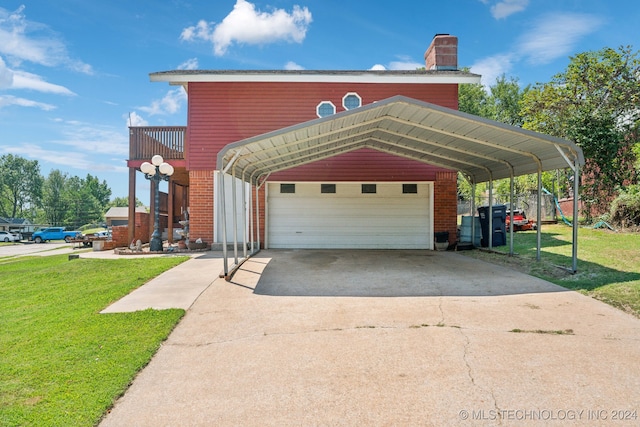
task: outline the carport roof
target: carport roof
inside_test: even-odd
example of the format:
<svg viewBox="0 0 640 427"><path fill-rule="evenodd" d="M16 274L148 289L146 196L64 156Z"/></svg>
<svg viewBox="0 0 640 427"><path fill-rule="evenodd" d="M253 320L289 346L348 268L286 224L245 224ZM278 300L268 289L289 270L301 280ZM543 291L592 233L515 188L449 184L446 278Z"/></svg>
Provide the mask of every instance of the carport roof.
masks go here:
<svg viewBox="0 0 640 427"><path fill-rule="evenodd" d="M395 96L369 105L253 137L227 145L218 153L217 168L254 184L264 175L364 148L369 148L426 163L460 171L476 183L550 170L584 165L583 151L572 142L402 96Z"/></svg>

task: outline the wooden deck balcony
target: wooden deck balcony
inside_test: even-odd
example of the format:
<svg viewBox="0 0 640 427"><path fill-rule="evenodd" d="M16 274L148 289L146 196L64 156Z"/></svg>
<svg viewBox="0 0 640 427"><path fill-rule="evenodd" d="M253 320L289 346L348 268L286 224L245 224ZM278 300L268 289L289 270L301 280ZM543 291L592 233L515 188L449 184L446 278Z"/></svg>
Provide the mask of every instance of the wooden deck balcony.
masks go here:
<svg viewBox="0 0 640 427"><path fill-rule="evenodd" d="M146 127L129 127L130 134L129 149L129 161L149 161L153 155L159 154L166 160L185 160L185 144L186 126L148 126Z"/></svg>

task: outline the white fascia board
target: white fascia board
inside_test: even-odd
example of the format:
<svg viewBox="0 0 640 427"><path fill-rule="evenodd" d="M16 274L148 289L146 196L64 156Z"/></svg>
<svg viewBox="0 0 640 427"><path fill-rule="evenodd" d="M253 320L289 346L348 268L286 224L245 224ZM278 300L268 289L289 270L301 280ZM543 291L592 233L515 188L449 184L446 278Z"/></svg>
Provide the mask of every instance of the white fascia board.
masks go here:
<svg viewBox="0 0 640 427"><path fill-rule="evenodd" d="M255 74L245 73L235 74L231 73L225 74L151 74L149 79L153 82L167 82L173 85L185 85L190 82L271 82L294 83L391 83L418 84L480 84L481 75L457 75L453 74L431 75L408 75L392 74L386 75L378 73L374 74L266 74L259 73Z"/></svg>

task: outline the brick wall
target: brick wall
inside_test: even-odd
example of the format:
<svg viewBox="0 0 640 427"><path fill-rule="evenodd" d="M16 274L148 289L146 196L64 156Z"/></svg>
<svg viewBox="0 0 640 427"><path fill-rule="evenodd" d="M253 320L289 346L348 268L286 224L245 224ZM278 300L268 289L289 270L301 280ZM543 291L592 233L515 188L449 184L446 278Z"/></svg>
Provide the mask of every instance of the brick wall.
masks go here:
<svg viewBox="0 0 640 427"><path fill-rule="evenodd" d="M214 202L213 197L214 191L214 171L210 170L191 170L189 173L190 184L189 191L189 236L191 241L200 238L205 242L209 244L213 242L214 228Z"/></svg>
<svg viewBox="0 0 640 427"><path fill-rule="evenodd" d="M151 215L148 213L140 212L136 212L135 215L134 240L141 240L142 243L147 243L150 241L149 226L151 219ZM112 241L114 247L128 247L132 243L128 241L128 225L112 226ZM106 245L104 249L111 249L110 245Z"/></svg>
<svg viewBox="0 0 640 427"><path fill-rule="evenodd" d="M437 172L434 184L434 232L449 231L449 242L452 243L456 241L457 227L457 176L456 172Z"/></svg>
<svg viewBox="0 0 640 427"><path fill-rule="evenodd" d="M265 189L266 183L260 188L259 195L259 211L258 213L260 225L260 235L261 249L264 248L265 236L265 223L266 225L265 216L265 205L266 207ZM255 222L256 196L255 189L255 185L252 189L252 194L253 212L252 214ZM254 222L254 241L258 242L257 241L257 226Z"/></svg>

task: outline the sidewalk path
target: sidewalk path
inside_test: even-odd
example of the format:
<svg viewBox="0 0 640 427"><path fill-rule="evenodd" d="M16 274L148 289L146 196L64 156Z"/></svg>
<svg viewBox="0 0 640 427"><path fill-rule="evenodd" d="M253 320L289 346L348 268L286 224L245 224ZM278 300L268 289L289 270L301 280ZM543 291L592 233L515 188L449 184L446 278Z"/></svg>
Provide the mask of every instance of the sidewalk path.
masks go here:
<svg viewBox="0 0 640 427"><path fill-rule="evenodd" d="M223 258L215 253L208 252L195 255L189 260L163 273L103 310L101 313L133 312L150 308L159 309L180 308L186 310L190 308L194 302L207 287L217 279L223 267ZM109 257L109 252L88 252L81 255L81 257L94 258L98 257L105 258Z"/></svg>

